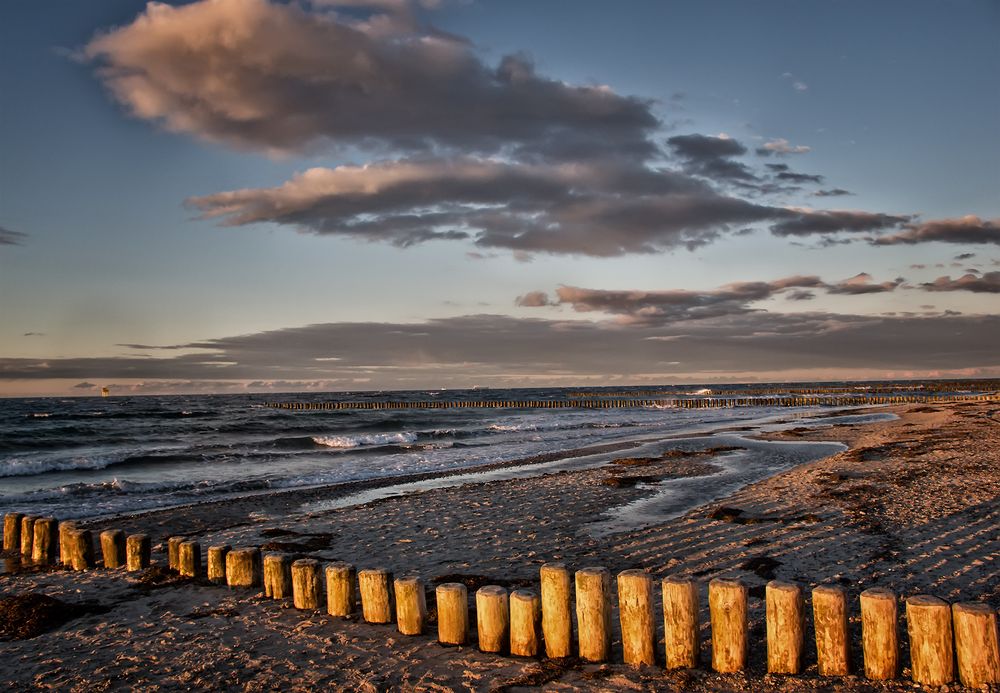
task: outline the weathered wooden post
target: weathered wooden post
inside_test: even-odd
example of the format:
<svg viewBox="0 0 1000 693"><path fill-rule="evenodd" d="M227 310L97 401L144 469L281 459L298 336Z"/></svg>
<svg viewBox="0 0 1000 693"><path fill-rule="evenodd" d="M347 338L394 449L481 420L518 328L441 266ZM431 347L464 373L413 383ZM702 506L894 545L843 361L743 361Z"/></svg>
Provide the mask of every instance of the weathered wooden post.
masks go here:
<svg viewBox="0 0 1000 693"><path fill-rule="evenodd" d="M664 625L665 661L667 669L682 668L693 668L698 666L700 655L700 648L698 594L696 581L673 577L667 577L661 582L663 605Z"/></svg>
<svg viewBox="0 0 1000 693"><path fill-rule="evenodd" d="M275 599L286 599L292 596L293 592L291 566L291 557L280 553L268 553L263 556L263 588L265 596Z"/></svg>
<svg viewBox="0 0 1000 693"><path fill-rule="evenodd" d="M291 566L293 593L293 605L298 609L306 610L319 608L320 602L320 582L319 563L316 559L302 558L293 562Z"/></svg>
<svg viewBox="0 0 1000 693"><path fill-rule="evenodd" d="M566 566L560 563L546 563L540 569L540 583L542 619L542 628L546 653L548 658L563 658L571 655L572 630L571 607L571 583L570 574Z"/></svg>
<svg viewBox="0 0 1000 693"><path fill-rule="evenodd" d="M1000 684L1000 647L998 643L997 615L989 605L981 603L957 603L952 606L956 654L959 679L964 686L971 688L982 688L989 684Z"/></svg>
<svg viewBox="0 0 1000 693"><path fill-rule="evenodd" d="M190 577L198 577L201 572L201 555L200 544L196 541L192 541L188 540L181 543L178 548L178 571L181 576Z"/></svg>
<svg viewBox="0 0 1000 693"><path fill-rule="evenodd" d="M116 569L125 565L125 533L121 530L106 530L100 533L100 542L104 567L108 569Z"/></svg>
<svg viewBox="0 0 1000 693"><path fill-rule="evenodd" d="M463 583L444 583L437 586L436 591L436 596L438 627L438 639L441 644L450 645L463 645L468 639L468 602L467 589Z"/></svg>
<svg viewBox="0 0 1000 693"><path fill-rule="evenodd" d="M709 601L712 637L712 666L715 671L722 673L728 673L740 671L745 667L747 658L748 618L748 589L740 580L716 578L709 583Z"/></svg>
<svg viewBox="0 0 1000 693"><path fill-rule="evenodd" d="M70 544L69 536L69 532L77 528L75 521L61 521L58 526L59 556L59 562L64 566L71 566L72 562L69 548Z"/></svg>
<svg viewBox="0 0 1000 693"><path fill-rule="evenodd" d="M229 544L209 546L207 553L207 576L208 580L216 584L225 584L226 580L226 556L233 549Z"/></svg>
<svg viewBox="0 0 1000 693"><path fill-rule="evenodd" d="M259 550L255 548L239 548L229 551L226 555L226 580L229 587L242 588L250 588L261 585L261 564L259 558Z"/></svg>
<svg viewBox="0 0 1000 693"><path fill-rule="evenodd" d="M423 633L427 614L426 599L423 582L419 577L411 576L394 579L394 587L397 617L397 626L400 633L404 635L419 635Z"/></svg>
<svg viewBox="0 0 1000 693"><path fill-rule="evenodd" d="M862 637L865 675L869 680L889 680L895 678L899 672L898 617L898 605L896 595L890 590L883 588L870 588L860 594L860 604L862 623Z"/></svg>
<svg viewBox="0 0 1000 693"><path fill-rule="evenodd" d="M818 673L822 676L844 676L850 674L850 657L848 627L847 597L843 589L831 586L819 586L812 591L813 613L818 665Z"/></svg>
<svg viewBox="0 0 1000 693"><path fill-rule="evenodd" d="M37 518L31 515L24 515L21 520L20 533L20 555L30 559L32 552L34 536L34 523Z"/></svg>
<svg viewBox="0 0 1000 693"><path fill-rule="evenodd" d="M356 606L355 588L356 574L354 566L341 562L327 565L325 572L327 587L327 610L331 616L347 617L353 614Z"/></svg>
<svg viewBox="0 0 1000 693"><path fill-rule="evenodd" d="M494 585L487 585L476 591L477 630L479 647L483 652L501 652L509 640L509 616L508 595L505 588Z"/></svg>
<svg viewBox="0 0 1000 693"><path fill-rule="evenodd" d="M67 536L69 547L70 562L73 569L79 571L90 569L94 566L94 547L92 534L89 530L73 529L68 532Z"/></svg>
<svg viewBox="0 0 1000 693"><path fill-rule="evenodd" d="M801 671L804 640L804 599L801 588L794 584L775 580L768 583L766 587L766 628L768 673L797 674Z"/></svg>
<svg viewBox="0 0 1000 693"><path fill-rule="evenodd" d="M510 610L510 655L532 657L538 655L539 645L539 628L541 616L541 599L533 592L525 590L518 590L511 593L509 600Z"/></svg>
<svg viewBox="0 0 1000 693"><path fill-rule="evenodd" d="M175 571L178 571L179 555L179 547L182 542L186 541L186 538L181 536L173 536L168 538L168 569Z"/></svg>
<svg viewBox="0 0 1000 693"><path fill-rule="evenodd" d="M929 595L915 595L906 600L907 629L910 643L911 671L912 679L917 683L933 686L942 686L954 680L954 658L951 610L947 602Z"/></svg>
<svg viewBox="0 0 1000 693"><path fill-rule="evenodd" d="M644 570L627 570L619 573L617 580L619 611L624 663L634 665L655 665L655 633L653 599L653 579Z"/></svg>
<svg viewBox="0 0 1000 693"><path fill-rule="evenodd" d="M55 518L49 517L37 518L34 524L34 532L31 556L33 562L42 565L49 565L55 562L58 541L57 534L57 522Z"/></svg>
<svg viewBox="0 0 1000 693"><path fill-rule="evenodd" d="M393 610L390 591L390 584L393 576L389 570L381 568L359 570L358 577L363 617L366 622L378 624L386 624L393 622Z"/></svg>
<svg viewBox="0 0 1000 693"><path fill-rule="evenodd" d="M24 515L20 513L7 513L4 517L3 551L8 552L19 552L20 548L20 530Z"/></svg>
<svg viewBox="0 0 1000 693"><path fill-rule="evenodd" d="M145 534L135 534L127 537L126 542L126 570L132 572L142 570L149 567L151 562L151 540L149 536Z"/></svg>
<svg viewBox="0 0 1000 693"><path fill-rule="evenodd" d="M578 628L578 650L580 658L592 662L604 662L609 658L611 646L611 579L609 570L602 567L586 567L577 571L575 575L577 624Z"/></svg>

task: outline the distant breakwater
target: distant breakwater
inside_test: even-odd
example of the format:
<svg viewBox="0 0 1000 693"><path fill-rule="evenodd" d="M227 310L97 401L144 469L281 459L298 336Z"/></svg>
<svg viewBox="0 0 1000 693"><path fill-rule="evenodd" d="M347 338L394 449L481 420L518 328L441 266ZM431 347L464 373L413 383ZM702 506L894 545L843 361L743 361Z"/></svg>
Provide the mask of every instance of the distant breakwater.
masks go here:
<svg viewBox="0 0 1000 693"><path fill-rule="evenodd" d="M290 402L267 402L266 407L290 410L383 410L472 408L487 409L610 409L636 408L701 409L757 407L858 406L956 402L961 401L1000 401L1000 393L947 395L882 395L759 397L722 398L716 397L656 398L557 399L545 400L433 400Z"/></svg>

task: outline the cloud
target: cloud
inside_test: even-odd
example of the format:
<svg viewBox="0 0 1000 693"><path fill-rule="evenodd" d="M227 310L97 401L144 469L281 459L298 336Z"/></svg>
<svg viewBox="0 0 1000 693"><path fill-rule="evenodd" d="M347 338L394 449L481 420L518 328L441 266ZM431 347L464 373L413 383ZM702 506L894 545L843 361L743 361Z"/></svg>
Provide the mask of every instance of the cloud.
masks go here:
<svg viewBox="0 0 1000 693"><path fill-rule="evenodd" d="M786 72L781 75L782 78L791 82L793 89L800 92L807 91L809 87L805 82L799 79L789 72Z"/></svg>
<svg viewBox="0 0 1000 693"><path fill-rule="evenodd" d="M655 291L591 289L571 286L559 286L556 291L556 301L552 302L544 292L531 292L528 296L545 298L529 303L519 301L518 305L540 307L555 305L567 305L577 312L584 313L597 312L616 317L618 322L624 324L663 325L685 321L697 321L760 311L752 305L784 293L791 300L800 301L815 298L814 290L823 290L830 294L855 295L891 292L904 282L902 278L887 282L875 284L867 273L861 273L853 277L836 283L828 283L816 276L791 276L772 281L742 282L728 284L713 290L694 291L680 289Z"/></svg>
<svg viewBox="0 0 1000 693"><path fill-rule="evenodd" d="M621 96L604 86L574 86L539 74L525 55L506 55L495 66L484 64L466 39L417 24L409 15L391 12L357 20L329 11L310 11L297 4L281 4L263 0L202 0L178 7L152 2L132 23L96 35L83 50L108 90L135 117L161 124L164 128L243 149L271 152L292 152L323 144L428 153L444 148L465 153L519 152L523 155L579 158L594 155L645 158L655 150L647 135L659 124L647 100Z"/></svg>
<svg viewBox="0 0 1000 693"><path fill-rule="evenodd" d="M547 294L542 291L533 291L517 297L515 304L522 307L540 307L550 305L550 300Z"/></svg>
<svg viewBox="0 0 1000 693"><path fill-rule="evenodd" d="M666 142L675 155L682 159L684 170L692 174L719 181L756 181L757 177L745 164L735 161L730 157L743 155L747 152L746 148L736 140L723 136L708 136L700 134L690 134L671 137Z"/></svg>
<svg viewBox="0 0 1000 693"><path fill-rule="evenodd" d="M91 390L97 387L95 384L88 382L84 381L72 386L72 389L87 390Z"/></svg>
<svg viewBox="0 0 1000 693"><path fill-rule="evenodd" d="M799 213L770 227L772 232L776 236L804 235L845 232L875 232L896 227L908 221L913 217L908 216L845 210L794 210Z"/></svg>
<svg viewBox="0 0 1000 693"><path fill-rule="evenodd" d="M966 260L974 258L977 254L972 252L963 253L959 254L954 257L955 260Z"/></svg>
<svg viewBox="0 0 1000 693"><path fill-rule="evenodd" d="M971 244L991 244L1000 245L1000 219L984 220L972 214L958 218L935 220L907 226L903 232L890 236L873 239L872 244L879 245L915 244L935 241L948 243Z"/></svg>
<svg viewBox="0 0 1000 693"><path fill-rule="evenodd" d="M782 171L775 176L779 180L798 184L809 183L814 183L818 184L822 183L824 179L823 176L814 174L805 174L787 171Z"/></svg>
<svg viewBox="0 0 1000 693"><path fill-rule="evenodd" d="M971 272L953 280L948 276L941 276L933 282L921 284L921 288L927 291L943 292L948 291L968 291L978 293L1000 293L1000 271L984 273L981 277Z"/></svg>
<svg viewBox="0 0 1000 693"><path fill-rule="evenodd" d="M32 332L34 331L30 332L27 332L23 333L24 338L25 337L32 337L45 336L45 333L37 332Z"/></svg>
<svg viewBox="0 0 1000 693"><path fill-rule="evenodd" d="M891 292L901 285L905 280L901 278L877 284L872 282L872 277L867 273L860 273L855 276L835 284L829 285L826 288L829 294L858 295Z"/></svg>
<svg viewBox="0 0 1000 693"><path fill-rule="evenodd" d="M27 234L11 230L0 226L0 246L9 245L21 245L24 238L27 238Z"/></svg>
<svg viewBox="0 0 1000 693"><path fill-rule="evenodd" d="M802 145L792 145L787 139L781 138L777 138L766 142L755 150L755 153L760 156L768 157L772 155L783 156L808 153L812 149L808 146Z"/></svg>
<svg viewBox="0 0 1000 693"><path fill-rule="evenodd" d="M405 247L432 240L468 240L481 248L605 257L704 246L730 231L768 221L777 235L866 231L890 227L909 218L874 213L802 210L759 204L719 192L706 181L673 170L617 161L524 163L487 159L392 160L363 166L309 169L279 187L237 190L192 198L187 203L200 211L203 218L218 219L229 227L271 222L319 234L341 235Z"/></svg>
<svg viewBox="0 0 1000 693"><path fill-rule="evenodd" d="M336 382L339 389L350 389L357 379L366 379L366 387L429 387L582 382L588 379L657 382L672 376L690 380L691 374L752 377L771 372L778 379L800 373L817 376L817 369L839 369L840 377L858 377L876 370L1000 368L996 345L1000 340L1000 316L869 316L820 313L780 313L753 311L667 324L636 323L625 325L612 321L523 319L496 315L473 315L411 323L323 323L183 344L186 349L200 349L202 354L167 352L170 356L43 359L0 358L0 380L70 378L115 382L120 379L230 382L239 381ZM314 359L333 356L341 360L320 362ZM217 362L232 363L225 367L206 365Z"/></svg>
<svg viewBox="0 0 1000 693"><path fill-rule="evenodd" d="M854 195L851 192L841 188L834 188L832 189L815 191L812 195L819 197L828 197L845 196Z"/></svg>

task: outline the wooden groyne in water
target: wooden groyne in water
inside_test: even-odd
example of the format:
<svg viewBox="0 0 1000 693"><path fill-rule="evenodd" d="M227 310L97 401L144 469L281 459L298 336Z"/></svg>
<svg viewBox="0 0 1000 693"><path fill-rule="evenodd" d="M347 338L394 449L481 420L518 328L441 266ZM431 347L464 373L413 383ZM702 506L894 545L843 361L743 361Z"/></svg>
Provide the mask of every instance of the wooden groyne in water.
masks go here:
<svg viewBox="0 0 1000 693"><path fill-rule="evenodd" d="M264 406L287 410L386 410L474 408L479 409L622 409L637 408L704 409L751 407L857 406L955 402L960 401L1000 401L1000 394L993 393L950 395L882 395L758 397L625 398L591 399L509 400L391 400L385 401L267 402Z"/></svg>
<svg viewBox="0 0 1000 693"><path fill-rule="evenodd" d="M168 570L184 576L247 592L290 603L312 620L323 610L332 617L353 619L356 614L369 624L395 625L401 636L420 637L428 633L443 645L477 644L482 652L523 657L559 659L575 654L588 663L619 661L631 666L656 666L661 660L668 669L705 667L721 673L746 672L750 649L765 649L768 674L798 675L808 666L806 639L815 639L815 660L820 677L846 677L855 672L871 681L889 681L904 674L904 653L908 650L909 676L915 684L927 687L947 686L957 679L964 687L981 689L1000 683L1000 655L996 611L982 601L950 603L930 595L914 595L904 600L888 589L873 587L854 595L838 585L807 585L773 580L766 585L764 611L766 630L763 640L749 631L749 587L740 580L716 578L706 584L680 576L669 576L658 582L644 570L626 570L615 576L601 565L572 570L562 563L544 563L530 589L509 590L499 585L484 585L472 596L463 582L442 583L435 588L436 634L428 616L428 585L420 575L395 576L385 567L358 568L346 562L328 563L264 552L258 547L209 546L205 565L200 542L177 536L167 538ZM44 566L59 563L74 571L98 568L93 534L70 523L9 512L4 519L3 550ZM151 567L149 535L107 530L99 535L104 570L137 572ZM701 605L707 595L710 659L702 663ZM621 656L613 645L612 622L617 617L621 634ZM852 638L851 614L860 612L860 639ZM663 640L659 640L657 623L663 623Z"/></svg>

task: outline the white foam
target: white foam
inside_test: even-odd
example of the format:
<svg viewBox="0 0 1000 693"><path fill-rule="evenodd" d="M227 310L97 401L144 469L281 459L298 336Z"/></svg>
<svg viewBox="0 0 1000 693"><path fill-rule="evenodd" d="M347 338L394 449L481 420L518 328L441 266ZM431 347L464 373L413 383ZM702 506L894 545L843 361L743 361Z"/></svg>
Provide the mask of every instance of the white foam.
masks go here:
<svg viewBox="0 0 1000 693"><path fill-rule="evenodd" d="M334 448L351 448L363 446L374 446L398 444L409 444L415 442L418 437L416 433L408 432L398 432L398 433L364 434L333 436L313 436L312 439L316 444Z"/></svg>

